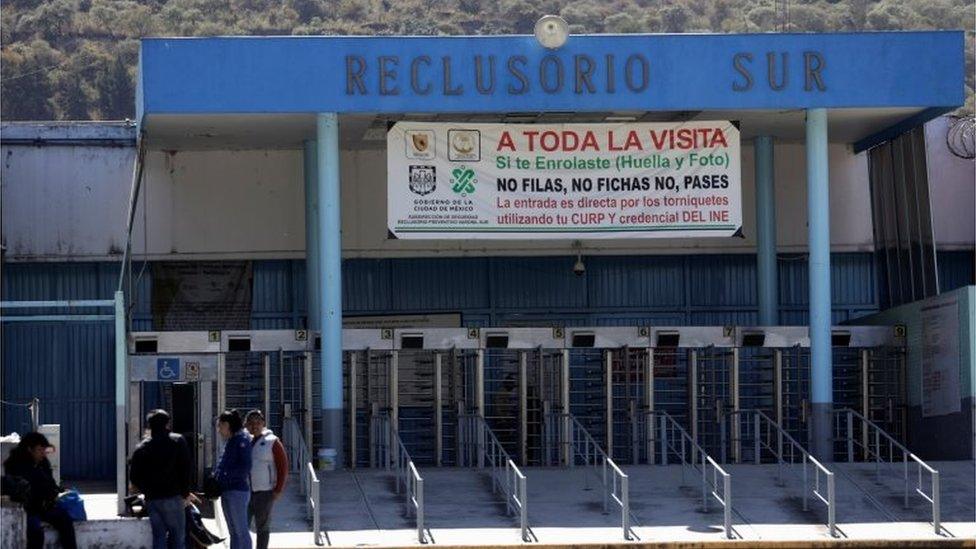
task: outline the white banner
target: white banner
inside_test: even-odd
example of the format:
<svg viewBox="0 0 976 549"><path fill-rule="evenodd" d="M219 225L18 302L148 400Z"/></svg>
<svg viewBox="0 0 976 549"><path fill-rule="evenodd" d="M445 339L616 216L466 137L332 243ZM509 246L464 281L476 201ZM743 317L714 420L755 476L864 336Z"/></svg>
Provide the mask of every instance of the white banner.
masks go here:
<svg viewBox="0 0 976 549"><path fill-rule="evenodd" d="M393 237L415 239L509 239L730 237L741 230L741 178L739 130L730 121L695 121L678 123L563 124L485 124L398 122L388 131L388 228Z"/></svg>
<svg viewBox="0 0 976 549"><path fill-rule="evenodd" d="M960 379L960 362L958 302L953 299L922 308L921 312L922 330L922 347L921 360L922 382L922 417L931 417L960 412L961 406Z"/></svg>

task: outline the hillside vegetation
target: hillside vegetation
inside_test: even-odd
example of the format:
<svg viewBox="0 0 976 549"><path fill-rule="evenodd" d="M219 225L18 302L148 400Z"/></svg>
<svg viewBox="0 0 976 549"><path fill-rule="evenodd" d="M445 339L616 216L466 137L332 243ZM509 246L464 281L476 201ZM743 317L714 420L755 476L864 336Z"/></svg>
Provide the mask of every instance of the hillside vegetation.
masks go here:
<svg viewBox="0 0 976 549"><path fill-rule="evenodd" d="M2 3L1 23L2 69L0 76L0 115L5 120L86 119L120 119L134 116L134 77L138 55L138 39L143 36L404 34L417 35L494 34L531 33L534 22L544 13L562 14L575 33L744 32L965 29L967 33L967 113L973 110L973 51L974 3L968 0L826 0L784 2L780 0L495 0L32 0L8 0Z"/></svg>

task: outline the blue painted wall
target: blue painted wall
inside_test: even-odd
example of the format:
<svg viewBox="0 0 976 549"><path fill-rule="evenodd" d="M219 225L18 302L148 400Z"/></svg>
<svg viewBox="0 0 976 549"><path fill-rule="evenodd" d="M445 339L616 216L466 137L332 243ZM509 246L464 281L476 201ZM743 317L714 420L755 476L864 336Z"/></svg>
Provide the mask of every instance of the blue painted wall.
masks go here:
<svg viewBox="0 0 976 549"><path fill-rule="evenodd" d="M580 278L571 273L575 257L509 258L352 259L345 261L343 297L347 314L458 312L467 325L527 323L582 325L754 324L757 315L754 255L721 255L584 257L588 271ZM37 395L41 400L41 421L62 424L63 475L68 478L110 478L114 473L113 376L113 332L110 323L84 324L48 323L4 324L2 330L2 399L22 403ZM24 263L3 265L2 300L110 298L117 283L118 266L114 263ZM304 327L304 262L300 260L254 261L253 276L252 329ZM869 253L833 254L832 284L835 322L850 320L877 310L873 255ZM779 256L781 322L802 325L806 320L807 268L804 256ZM973 283L973 252L949 252L938 255L943 290ZM135 330L151 330L151 264L140 277L138 262L133 276L137 290L133 322ZM3 431L24 431L30 422L25 409L3 406Z"/></svg>
<svg viewBox="0 0 976 549"><path fill-rule="evenodd" d="M141 42L139 117L158 113L481 112L660 110L782 109L818 107L953 107L963 104L964 37L961 31L913 32L637 35L575 35L557 50L546 50L531 36L345 37L263 37L149 38ZM767 84L766 54L785 54L790 73L785 89L774 90ZM823 63L823 89L804 77L804 59L815 52L820 61L807 60L811 68ZM580 58L592 62L592 86L583 87L575 73ZM494 68L494 78L484 76L480 91L475 80L476 62L486 75ZM361 72L361 81L347 76ZM647 66L646 86L641 68Z"/></svg>

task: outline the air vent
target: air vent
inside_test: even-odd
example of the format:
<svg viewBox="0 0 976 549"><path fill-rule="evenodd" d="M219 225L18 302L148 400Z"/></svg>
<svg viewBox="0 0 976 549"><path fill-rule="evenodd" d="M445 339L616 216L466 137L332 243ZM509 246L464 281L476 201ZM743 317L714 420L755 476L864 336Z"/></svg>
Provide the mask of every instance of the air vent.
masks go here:
<svg viewBox="0 0 976 549"><path fill-rule="evenodd" d="M424 335L414 334L412 335L403 335L401 338L401 349L424 349Z"/></svg>
<svg viewBox="0 0 976 549"><path fill-rule="evenodd" d="M680 339L680 334L677 332L658 332L656 340L656 347L678 347Z"/></svg>
<svg viewBox="0 0 976 549"><path fill-rule="evenodd" d="M135 352L138 353L158 353L158 340L154 339L137 339L134 344Z"/></svg>
<svg viewBox="0 0 976 549"><path fill-rule="evenodd" d="M743 334L742 343L742 347L763 347L765 340L765 332L747 332Z"/></svg>
<svg viewBox="0 0 976 549"><path fill-rule="evenodd" d="M506 334L490 334L486 336L486 348L508 348L509 336Z"/></svg>
<svg viewBox="0 0 976 549"><path fill-rule="evenodd" d="M586 348L590 348L594 347L595 343L595 335L591 333L574 333L572 336L572 346L575 347Z"/></svg>
<svg viewBox="0 0 976 549"><path fill-rule="evenodd" d="M851 335L850 332L844 331L836 331L831 333L831 345L834 347L849 347L851 339Z"/></svg>
<svg viewBox="0 0 976 549"><path fill-rule="evenodd" d="M251 342L249 337L230 337L228 341L228 351L234 352L237 351L251 351Z"/></svg>

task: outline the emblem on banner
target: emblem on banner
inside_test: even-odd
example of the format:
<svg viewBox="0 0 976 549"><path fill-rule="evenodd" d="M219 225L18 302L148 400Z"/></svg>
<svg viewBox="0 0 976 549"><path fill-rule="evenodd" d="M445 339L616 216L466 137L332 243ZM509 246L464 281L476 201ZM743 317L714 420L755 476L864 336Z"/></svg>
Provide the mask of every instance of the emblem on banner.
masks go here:
<svg viewBox="0 0 976 549"><path fill-rule="evenodd" d="M448 155L450 161L471 162L479 162L481 158L481 142L479 130L450 129L448 133L449 150Z"/></svg>
<svg viewBox="0 0 976 549"><path fill-rule="evenodd" d="M407 130L405 134L406 157L410 159L431 160L435 158L434 138L434 134L433 130Z"/></svg>
<svg viewBox="0 0 976 549"><path fill-rule="evenodd" d="M411 165L409 168L409 189L416 194L423 196L432 193L436 188L436 167L425 165Z"/></svg>
<svg viewBox="0 0 976 549"><path fill-rule="evenodd" d="M468 167L459 167L453 169L451 173L452 176L451 181L452 189L454 192L465 196L474 192L477 181L474 170Z"/></svg>

